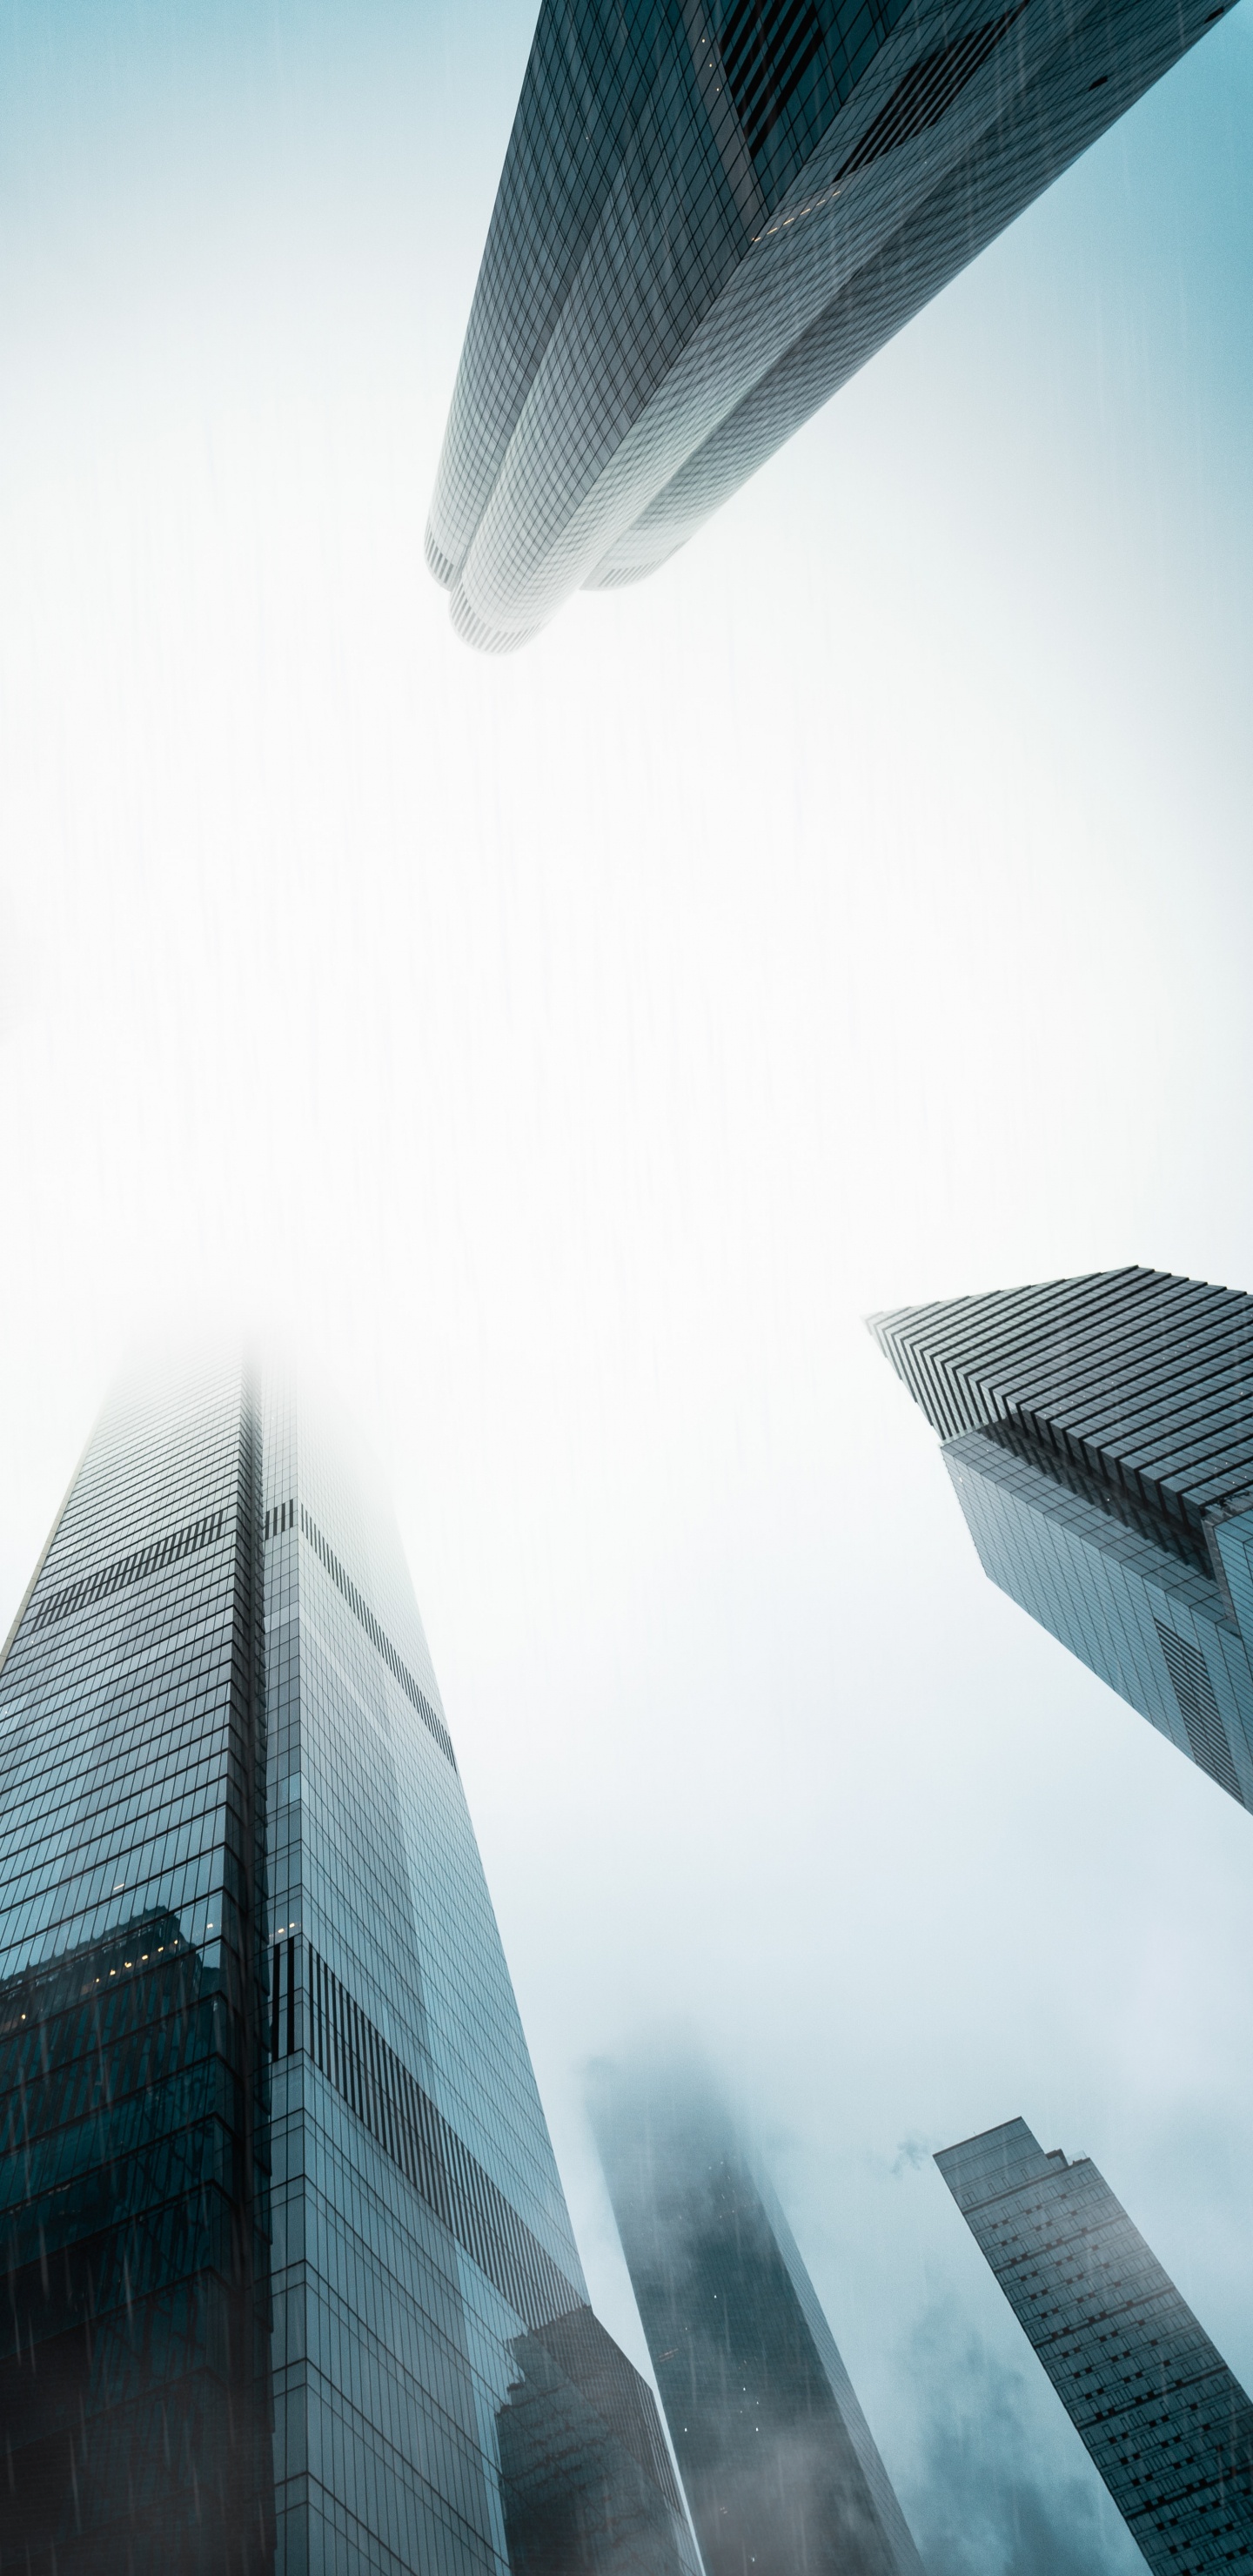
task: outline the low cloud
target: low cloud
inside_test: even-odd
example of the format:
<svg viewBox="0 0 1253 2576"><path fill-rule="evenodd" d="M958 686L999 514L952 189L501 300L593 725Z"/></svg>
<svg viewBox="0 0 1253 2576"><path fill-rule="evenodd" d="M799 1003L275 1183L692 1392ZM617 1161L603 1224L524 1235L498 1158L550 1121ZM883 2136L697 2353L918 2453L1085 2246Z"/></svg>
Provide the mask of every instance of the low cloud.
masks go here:
<svg viewBox="0 0 1253 2576"><path fill-rule="evenodd" d="M896 2157L891 2167L892 2176L899 2179L906 2170L918 2170L930 2162L933 2150L929 2140L911 2133L898 2142Z"/></svg>
<svg viewBox="0 0 1253 2576"><path fill-rule="evenodd" d="M914 2337L914 2363L933 2400L910 2518L929 2576L1113 2576L1121 2556L1103 2499L1079 2464L1075 2476L1054 2470L1054 2442L1041 2435L1042 2418L1026 2379L1003 2365L946 2310L932 2309ZM1063 2457L1068 2428L1059 2423L1059 2449ZM1080 2460L1078 2435L1071 2435Z"/></svg>

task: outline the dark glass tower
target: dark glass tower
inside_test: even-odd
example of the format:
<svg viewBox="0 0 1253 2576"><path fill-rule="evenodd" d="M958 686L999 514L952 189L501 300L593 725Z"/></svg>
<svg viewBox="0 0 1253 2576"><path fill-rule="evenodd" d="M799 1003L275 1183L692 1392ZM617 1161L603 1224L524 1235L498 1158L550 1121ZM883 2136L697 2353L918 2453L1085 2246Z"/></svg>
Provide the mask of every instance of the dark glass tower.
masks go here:
<svg viewBox="0 0 1253 2576"><path fill-rule="evenodd" d="M1113 10L1096 0L657 0L543 0L480 272L429 521L427 561L451 593L455 628L483 650L508 650L535 632L573 589L631 582L660 565L742 481L1224 13L1215 0L1144 0Z"/></svg>
<svg viewBox="0 0 1253 2576"><path fill-rule="evenodd" d="M259 1389L229 1368L165 1379L113 1404L93 1440L17 1625L0 1677L0 1827L8 1841L0 2069L5 2119L2 2203L10 2284L0 2396L9 2477L0 2476L0 2560L34 2576L245 2576L523 2576L695 2576L692 2548L650 2393L593 2317L420 1621L393 1526L350 1442L274 1374Z"/></svg>
<svg viewBox="0 0 1253 2576"><path fill-rule="evenodd" d="M945 1460L985 1572L1236 1799L1253 1808L1253 1297L1167 1274L1132 1268L906 1310L871 1318L872 1333L942 1439Z"/></svg>
<svg viewBox="0 0 1253 2576"><path fill-rule="evenodd" d="M264 1764L259 1427L255 1399L239 1370L176 1377L114 1401L97 1430L35 1576L0 1669L0 2216L7 2295L0 2310L0 2564L39 2576L218 2576L268 2568L272 2555L266 2259Z"/></svg>
<svg viewBox="0 0 1253 2576"><path fill-rule="evenodd" d="M796 2576L921 2576L920 2560L794 2240L766 2179L750 2162L720 2099L692 2069L661 2064L624 2073L598 2069L591 2096L593 2118L624 2251L708 2576Z"/></svg>
<svg viewBox="0 0 1253 2576"><path fill-rule="evenodd" d="M1015 2121L939 2153L934 2160L1155 2576L1206 2576L1206 2571L1253 2566L1253 2406L1097 2169L1085 2158L1069 2163L1061 2151L1043 2152L1022 2120Z"/></svg>

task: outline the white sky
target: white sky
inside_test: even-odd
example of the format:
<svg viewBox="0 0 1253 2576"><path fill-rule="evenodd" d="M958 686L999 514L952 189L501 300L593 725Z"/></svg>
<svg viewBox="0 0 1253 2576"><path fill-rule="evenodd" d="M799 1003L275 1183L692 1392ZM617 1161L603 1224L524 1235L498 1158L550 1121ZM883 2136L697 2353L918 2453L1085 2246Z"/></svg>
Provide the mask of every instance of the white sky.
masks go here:
<svg viewBox="0 0 1253 2576"><path fill-rule="evenodd" d="M466 655L419 555L439 436L530 27L510 0L474 18L391 5L19 7L0 12L0 1022L5 1239L0 1377L0 1617L6 1625L117 1358L146 1329L237 1314L278 1322L342 1382L386 1462L599 2305L643 2357L578 2110L580 2063L656 2014L688 2013L777 2141L777 2179L934 2576L1140 2565L923 2151L1021 2112L1049 2146L1093 2153L1246 2382L1252 2382L1253 1824L982 1581L930 1436L860 1328L870 1308L1137 1258L1250 1288L1249 482L1252 22L1242 9L648 586L575 603L535 648L505 664Z"/></svg>

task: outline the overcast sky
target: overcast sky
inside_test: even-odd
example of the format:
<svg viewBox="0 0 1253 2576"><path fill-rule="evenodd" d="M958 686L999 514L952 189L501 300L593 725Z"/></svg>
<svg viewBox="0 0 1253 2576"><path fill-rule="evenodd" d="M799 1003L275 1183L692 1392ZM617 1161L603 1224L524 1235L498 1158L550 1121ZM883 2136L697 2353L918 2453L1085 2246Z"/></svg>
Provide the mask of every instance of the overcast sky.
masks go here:
<svg viewBox="0 0 1253 2576"><path fill-rule="evenodd" d="M1092 2153L1239 2373L1253 2386L1253 1823L982 1579L930 1434L861 1328L868 1309L1137 1259L1253 1289L1250 811L1253 17L1245 3L647 585L578 600L520 657L484 663L455 643L420 541L462 331L532 26L525 0L443 13L416 0L9 0L0 13L0 1021L5 1229L0 1345L0 1618L6 1626L114 1366L145 1330L238 1316L278 1324L346 1389L389 1473L597 2303L639 2360L643 2349L582 2119L580 2067L659 2015L686 2014L772 2141L775 2178L934 2576L1130 2576L1141 2563L929 2162L932 2148L1021 2113L1047 2146Z"/></svg>

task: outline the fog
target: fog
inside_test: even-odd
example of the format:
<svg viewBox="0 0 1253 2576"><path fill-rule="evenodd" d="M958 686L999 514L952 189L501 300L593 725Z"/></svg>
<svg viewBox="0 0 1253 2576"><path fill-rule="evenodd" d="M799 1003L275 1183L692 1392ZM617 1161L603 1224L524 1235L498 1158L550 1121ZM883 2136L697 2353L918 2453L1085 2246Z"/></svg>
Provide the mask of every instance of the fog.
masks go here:
<svg viewBox="0 0 1253 2576"><path fill-rule="evenodd" d="M875 362L652 583L579 600L522 656L486 664L456 644L420 534L476 268L531 31L513 0L470 14L373 1L31 3L1 12L0 1023L6 1250L0 1347L0 1617L6 1627L113 1370L144 1336L240 1321L282 1333L345 1392L388 1472L598 2310L647 2366L582 2109L583 2068L658 2016L683 2013L750 2116L932 2576L1086 2576L1142 2563L930 2163L932 2149L1021 2113L1047 2147L1092 2154L1240 2377L1253 2376L1251 1821L982 1579L930 1433L862 1330L867 1310L1136 1259L1253 1289L1248 781L1253 22L1246 3Z"/></svg>

